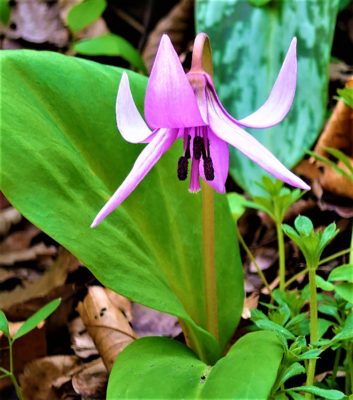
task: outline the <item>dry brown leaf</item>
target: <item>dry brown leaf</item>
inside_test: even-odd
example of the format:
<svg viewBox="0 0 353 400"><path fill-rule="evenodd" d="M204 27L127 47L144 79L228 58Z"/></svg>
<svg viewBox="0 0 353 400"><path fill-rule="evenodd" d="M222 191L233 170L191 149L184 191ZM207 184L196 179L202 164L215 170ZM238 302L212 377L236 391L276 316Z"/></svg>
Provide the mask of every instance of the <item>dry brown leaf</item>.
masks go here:
<svg viewBox="0 0 353 400"><path fill-rule="evenodd" d="M340 150L350 157L353 157L353 109L348 106L342 101L338 101L329 120L328 121L323 132L320 137L314 151L320 155L327 156L327 154L323 147L332 147ZM353 88L353 76L346 82L346 87Z"/></svg>
<svg viewBox="0 0 353 400"><path fill-rule="evenodd" d="M77 309L102 358L107 370L110 371L113 365L115 359L122 350L132 341L136 338L135 334L126 318L119 308L112 303L105 289L98 286L92 286L88 288L88 293L83 302L79 303Z"/></svg>
<svg viewBox="0 0 353 400"><path fill-rule="evenodd" d="M19 251L9 252L4 254L0 254L0 265L7 266L13 265L17 262L21 262L34 260L39 256L54 256L58 249L54 246L47 246L43 243L39 243L29 248Z"/></svg>
<svg viewBox="0 0 353 400"><path fill-rule="evenodd" d="M72 346L71 346L77 356L81 358L87 358L96 355L98 355L98 351L81 318L77 317L69 323L69 330L71 338Z"/></svg>
<svg viewBox="0 0 353 400"><path fill-rule="evenodd" d="M348 106L342 101L338 101L334 110L314 150L317 153L323 156L328 157L325 147L329 147L337 149L345 153L353 166L353 109ZM321 173L318 180L323 189L339 196L347 197L353 200L353 184L350 179L337 172L332 167L318 161L314 163L320 167ZM346 82L346 87L353 88L353 76ZM347 167L343 165L340 160L336 164L344 170L348 171Z"/></svg>
<svg viewBox="0 0 353 400"><path fill-rule="evenodd" d="M346 197L353 199L353 181L349 179L340 173L335 171L330 167L325 167L322 175L320 178L320 183L322 187L326 190L339 196ZM349 173L349 169L340 161L336 164L343 170ZM353 167L353 158L349 158L349 162Z"/></svg>
<svg viewBox="0 0 353 400"><path fill-rule="evenodd" d="M73 376L72 381L72 385L75 392L79 394L85 398L90 398L94 399L101 398L105 398L106 385L108 376L105 366L101 358L100 358L90 363L84 365L84 369Z"/></svg>
<svg viewBox="0 0 353 400"><path fill-rule="evenodd" d="M14 225L20 222L22 218L21 214L14 208L13 207L9 207L2 210L0 210L0 235L6 235L10 229L12 225Z"/></svg>
<svg viewBox="0 0 353 400"><path fill-rule="evenodd" d="M167 16L160 20L151 34L150 34L142 55L148 70L150 70L152 66L159 44L161 38L163 34L167 33L171 39L178 54L185 50L189 41L193 38L194 34L193 28L194 10L194 0L181 0L168 14Z"/></svg>
<svg viewBox="0 0 353 400"><path fill-rule="evenodd" d="M254 257L257 264L261 270L265 270L271 267L278 258L278 253L276 248L274 247L259 247L255 249L254 249L252 253ZM252 261L250 261L249 268L250 272L252 273L256 273L257 271L256 267Z"/></svg>
<svg viewBox="0 0 353 400"><path fill-rule="evenodd" d="M109 299L117 308L121 310L129 322L131 322L133 318L132 313L132 305L130 301L125 297L111 290L106 288L106 293Z"/></svg>
<svg viewBox="0 0 353 400"><path fill-rule="evenodd" d="M249 319L251 316L251 310L257 308L259 299L259 295L255 293L252 293L250 296L245 298L243 307L242 316L243 319Z"/></svg>
<svg viewBox="0 0 353 400"><path fill-rule="evenodd" d="M28 0L26 1L20 1L16 3L12 10L11 19L11 23L6 33L6 36L11 39L23 39L29 42L36 43L42 43L49 42L59 47L63 47L67 45L69 37L69 33L60 20L59 11L59 6L55 3L43 2L36 0Z"/></svg>
<svg viewBox="0 0 353 400"><path fill-rule="evenodd" d="M133 316L132 325L135 331L138 336L164 336L175 337L179 335L182 331L177 318L173 316L159 312L139 304L133 303Z"/></svg>
<svg viewBox="0 0 353 400"><path fill-rule="evenodd" d="M32 225L31 224L28 228L11 234L4 239L0 244L0 253L3 254L9 252L21 250L26 249L30 246L32 239L40 233L39 229Z"/></svg>
<svg viewBox="0 0 353 400"><path fill-rule="evenodd" d="M54 400L58 399L53 390L54 382L60 378L63 378L70 381L72 372L79 364L79 359L75 356L52 356L38 359L26 365L23 373L20 377L20 383L25 400Z"/></svg>
<svg viewBox="0 0 353 400"><path fill-rule="evenodd" d="M279 276L277 276L269 285L270 289L273 291L279 284ZM266 288L268 287L264 287L261 289L261 293L268 295L269 293L268 289Z"/></svg>
<svg viewBox="0 0 353 400"><path fill-rule="evenodd" d="M69 272L75 270L79 265L78 260L65 249L61 249L57 259L51 267L35 282L25 282L22 287L17 287L10 292L4 292L0 293L0 308L5 310L17 304L23 303L32 299L46 296L50 292L64 284L64 283Z"/></svg>

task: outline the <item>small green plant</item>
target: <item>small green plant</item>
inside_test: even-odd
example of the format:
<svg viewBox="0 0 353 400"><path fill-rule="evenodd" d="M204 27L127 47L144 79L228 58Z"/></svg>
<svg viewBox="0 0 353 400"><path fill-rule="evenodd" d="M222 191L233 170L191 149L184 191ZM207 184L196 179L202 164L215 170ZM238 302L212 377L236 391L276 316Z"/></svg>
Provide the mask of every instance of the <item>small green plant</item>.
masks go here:
<svg viewBox="0 0 353 400"><path fill-rule="evenodd" d="M285 224L282 226L284 231L300 249L305 259L309 274L310 308L310 343L312 344L318 340L318 310L317 297L316 274L316 270L319 264L321 255L323 251L330 241L337 235L338 231L335 224L333 223L326 227L324 231L319 231L315 232L313 225L310 219L304 216L298 216L295 221L295 229ZM312 386L314 381L316 361L316 359L310 359L307 371L307 386Z"/></svg>
<svg viewBox="0 0 353 400"><path fill-rule="evenodd" d="M21 390L14 373L13 346L16 340L25 335L31 331L41 322L47 318L57 309L61 302L61 299L55 299L43 307L39 310L33 315L25 321L13 336L11 336L8 321L4 312L0 309L0 331L4 333L8 341L9 357L9 370L8 370L0 366L0 371L3 375L0 375L0 379L6 378L10 378L14 386L17 395L20 400L24 400Z"/></svg>
<svg viewBox="0 0 353 400"><path fill-rule="evenodd" d="M292 190L283 186L283 182L278 180L274 181L268 177L264 176L261 184L258 184L262 190L263 194L262 196L253 196L252 201L248 201L243 204L246 206L257 209L266 213L274 222L276 226L277 237L279 256L279 268L280 290L284 291L286 285L285 278L286 273L285 266L285 251L282 224L289 207L301 198L305 192L298 189Z"/></svg>
<svg viewBox="0 0 353 400"><path fill-rule="evenodd" d="M73 39L72 46L72 50L79 54L91 56L118 56L126 60L135 68L145 74L147 73L146 67L140 54L127 40L120 36L112 33L106 33L102 35L90 38L79 39L77 36L79 32L86 28L96 21L101 17L107 6L107 0L82 0L70 9L67 18L67 25L71 32Z"/></svg>

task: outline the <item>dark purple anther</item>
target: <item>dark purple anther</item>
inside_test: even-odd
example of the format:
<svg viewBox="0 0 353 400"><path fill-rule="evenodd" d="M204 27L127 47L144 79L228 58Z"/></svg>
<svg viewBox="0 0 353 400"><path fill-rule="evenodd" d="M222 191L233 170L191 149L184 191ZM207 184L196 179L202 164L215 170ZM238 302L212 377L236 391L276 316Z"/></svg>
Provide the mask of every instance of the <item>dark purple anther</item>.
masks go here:
<svg viewBox="0 0 353 400"><path fill-rule="evenodd" d="M179 158L178 163L177 175L179 180L181 181L186 180L188 172L188 159L185 157L187 156L183 156Z"/></svg>
<svg viewBox="0 0 353 400"><path fill-rule="evenodd" d="M215 176L214 174L214 170L213 163L211 157L207 157L205 158L204 159L204 171L205 177L207 181L213 181Z"/></svg>
<svg viewBox="0 0 353 400"><path fill-rule="evenodd" d="M199 160L201 159L201 155L205 152L204 147L204 142L203 138L199 136L195 136L194 138L193 145L193 158L197 160Z"/></svg>

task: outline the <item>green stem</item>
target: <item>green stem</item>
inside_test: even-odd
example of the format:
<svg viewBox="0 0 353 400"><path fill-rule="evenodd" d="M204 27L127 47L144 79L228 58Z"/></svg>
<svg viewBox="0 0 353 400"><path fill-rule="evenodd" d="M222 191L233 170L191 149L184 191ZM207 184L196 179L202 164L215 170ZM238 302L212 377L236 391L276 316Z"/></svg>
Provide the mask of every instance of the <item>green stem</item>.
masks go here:
<svg viewBox="0 0 353 400"><path fill-rule="evenodd" d="M336 352L335 357L332 373L332 381L334 382L336 381L337 371L338 373L339 364L341 353L341 348L338 348Z"/></svg>
<svg viewBox="0 0 353 400"><path fill-rule="evenodd" d="M17 382L16 378L14 374L13 354L13 344L11 339L10 338L8 339L9 343L9 377L11 380L16 392L17 396L19 399L20 400L24 400L20 387Z"/></svg>
<svg viewBox="0 0 353 400"><path fill-rule="evenodd" d="M345 365L346 373L346 393L349 394L347 393L353 394L353 343L347 343L347 348Z"/></svg>
<svg viewBox="0 0 353 400"><path fill-rule="evenodd" d="M350 246L349 259L349 263L352 264L353 264L353 224L352 222L352 226L351 241Z"/></svg>
<svg viewBox="0 0 353 400"><path fill-rule="evenodd" d="M310 300L310 344L312 345L318 338L318 316L317 295L316 281L315 276L316 268L312 268L312 266L309 266L309 278ZM308 364L307 377L306 385L309 386L313 385L314 381L316 364L316 359L310 359ZM309 395L308 398L311 398L311 395Z"/></svg>
<svg viewBox="0 0 353 400"><path fill-rule="evenodd" d="M282 227L280 222L276 222L277 239L278 243L279 261L279 275L280 281L279 288L281 292L285 291L285 286L286 288L285 281L285 256L284 237Z"/></svg>
<svg viewBox="0 0 353 400"><path fill-rule="evenodd" d="M244 239L241 234L237 225L236 223L236 233L239 240L246 253L249 258L253 263L257 272L261 279L264 285L267 289L270 296L273 297L272 289L271 288L266 278L255 259L249 248L245 242Z"/></svg>
<svg viewBox="0 0 353 400"><path fill-rule="evenodd" d="M215 261L215 235L214 212L214 193L212 188L206 184L204 184L202 190L202 210L203 246L204 273L205 283L206 306L207 318L207 329L218 341L219 337L218 320L217 280Z"/></svg>
<svg viewBox="0 0 353 400"><path fill-rule="evenodd" d="M305 269L301 271L296 274L285 283L285 287L287 288L290 284L296 281L300 276L305 275L308 271L308 270L306 267Z"/></svg>
<svg viewBox="0 0 353 400"><path fill-rule="evenodd" d="M351 253L352 249L351 248L347 248L349 249L342 250L336 253L321 260L319 260L321 261L317 264L320 265L324 264L336 258L346 254Z"/></svg>

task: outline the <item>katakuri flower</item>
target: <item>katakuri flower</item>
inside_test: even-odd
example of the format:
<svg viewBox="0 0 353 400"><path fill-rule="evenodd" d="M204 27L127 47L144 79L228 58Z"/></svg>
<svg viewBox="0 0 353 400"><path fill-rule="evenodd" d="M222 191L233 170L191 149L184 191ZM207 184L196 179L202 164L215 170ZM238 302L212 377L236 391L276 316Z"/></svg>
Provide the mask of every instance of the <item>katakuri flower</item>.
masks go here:
<svg viewBox="0 0 353 400"><path fill-rule="evenodd" d="M224 193L229 164L229 144L236 148L261 167L275 177L295 187L308 190L309 186L285 167L276 157L243 128L269 128L281 122L291 108L296 88L297 62L296 57L296 37L292 41L280 71L268 99L257 111L239 121L229 115L222 105L216 93L212 78L212 67L211 50L207 34L201 33L195 38L191 69L186 75L167 34L163 35L158 50L148 83L145 100L144 109L146 124L137 109L131 93L127 73L122 74L116 102L116 115L118 128L125 140L132 143L148 143L137 159L130 173L96 217L91 226L95 227L109 214L126 199L162 156L179 137L184 142L183 155L178 159L177 174L179 180L186 180L191 163L189 191L196 192L200 190L200 176L217 192Z"/></svg>

